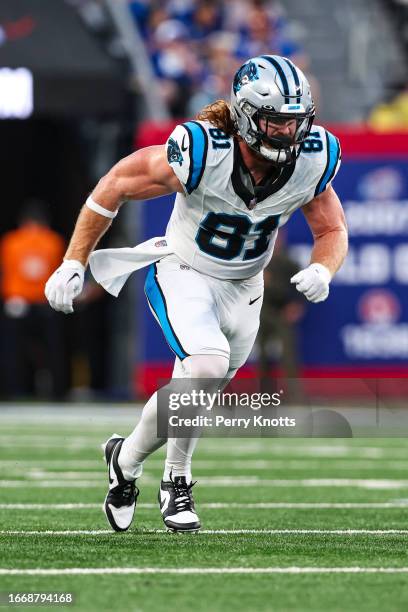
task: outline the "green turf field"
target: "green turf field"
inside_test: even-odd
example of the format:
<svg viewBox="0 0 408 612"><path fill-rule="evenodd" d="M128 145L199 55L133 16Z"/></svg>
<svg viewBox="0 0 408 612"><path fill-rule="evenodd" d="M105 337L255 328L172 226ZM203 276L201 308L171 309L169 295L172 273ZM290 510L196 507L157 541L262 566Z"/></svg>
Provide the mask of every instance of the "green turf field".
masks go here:
<svg viewBox="0 0 408 612"><path fill-rule="evenodd" d="M136 418L133 410L92 410L62 406L46 412L0 407L0 591L3 597L9 592L72 592L76 603L47 609L160 611L277 610L404 610L408 609L408 441L404 439L326 439L202 440L194 458L195 500L204 529L198 535L174 535L165 533L156 501L164 454L161 450L147 461L144 476L139 482L141 492L133 528L125 534L112 534L100 508L106 492L106 476L99 444L114 432L127 434Z"/></svg>

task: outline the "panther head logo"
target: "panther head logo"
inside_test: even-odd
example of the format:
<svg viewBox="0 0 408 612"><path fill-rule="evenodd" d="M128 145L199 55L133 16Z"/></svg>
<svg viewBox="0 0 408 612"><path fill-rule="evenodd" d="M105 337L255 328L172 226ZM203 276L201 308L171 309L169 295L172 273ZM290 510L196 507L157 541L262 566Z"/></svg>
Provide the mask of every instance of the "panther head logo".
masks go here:
<svg viewBox="0 0 408 612"><path fill-rule="evenodd" d="M233 87L235 95L239 90L240 92L241 87L247 84L252 81L259 79L258 70L256 64L251 61L242 66L237 72L234 78Z"/></svg>
<svg viewBox="0 0 408 612"><path fill-rule="evenodd" d="M171 137L168 142L167 149L167 157L169 164L177 163L181 166L183 162L183 157L179 146L177 142Z"/></svg>

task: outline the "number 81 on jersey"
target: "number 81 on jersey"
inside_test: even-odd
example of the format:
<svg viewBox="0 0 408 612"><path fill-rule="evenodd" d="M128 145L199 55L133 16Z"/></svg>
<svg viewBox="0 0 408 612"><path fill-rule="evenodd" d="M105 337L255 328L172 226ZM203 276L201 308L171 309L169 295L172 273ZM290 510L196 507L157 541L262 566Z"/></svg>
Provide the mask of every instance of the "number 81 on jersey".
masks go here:
<svg viewBox="0 0 408 612"><path fill-rule="evenodd" d="M201 223L196 238L196 242L202 251L214 257L226 260L231 260L240 256L243 251L243 261L254 259L261 256L267 250L272 232L277 228L280 215L270 216L255 224L245 215L232 215L224 213L210 212ZM246 240L253 242L252 247L244 250Z"/></svg>

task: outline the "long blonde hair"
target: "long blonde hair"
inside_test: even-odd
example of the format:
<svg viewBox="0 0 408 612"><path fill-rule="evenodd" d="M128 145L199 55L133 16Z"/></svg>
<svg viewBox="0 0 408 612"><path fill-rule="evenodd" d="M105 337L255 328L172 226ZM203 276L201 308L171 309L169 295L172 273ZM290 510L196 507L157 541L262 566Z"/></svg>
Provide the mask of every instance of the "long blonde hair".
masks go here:
<svg viewBox="0 0 408 612"><path fill-rule="evenodd" d="M217 128L221 129L226 134L230 136L237 134L236 126L231 113L230 105L224 99L220 99L207 105L197 114L196 119L209 122Z"/></svg>

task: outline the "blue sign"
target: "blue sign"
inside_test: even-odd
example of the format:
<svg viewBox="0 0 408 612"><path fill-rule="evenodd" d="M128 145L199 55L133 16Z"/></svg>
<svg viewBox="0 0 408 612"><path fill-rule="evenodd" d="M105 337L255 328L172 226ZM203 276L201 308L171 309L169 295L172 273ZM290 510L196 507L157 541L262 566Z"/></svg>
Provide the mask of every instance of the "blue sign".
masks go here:
<svg viewBox="0 0 408 612"><path fill-rule="evenodd" d="M302 325L302 352L304 364L312 366L359 365L371 366L406 363L408 356L408 183L405 160L345 161L333 185L342 202L348 225L350 245L348 255L344 265L332 281L329 299L325 302L309 307ZM308 262L312 240L310 232L301 213L296 213L288 223L288 238L292 253L303 267Z"/></svg>

